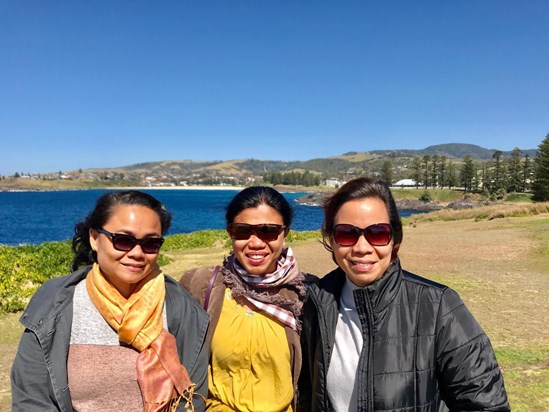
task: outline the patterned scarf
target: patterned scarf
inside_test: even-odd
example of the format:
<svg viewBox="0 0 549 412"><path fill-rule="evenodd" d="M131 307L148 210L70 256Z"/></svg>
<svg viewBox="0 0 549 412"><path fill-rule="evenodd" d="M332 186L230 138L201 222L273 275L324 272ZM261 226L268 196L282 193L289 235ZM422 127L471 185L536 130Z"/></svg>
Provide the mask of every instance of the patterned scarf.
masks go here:
<svg viewBox="0 0 549 412"><path fill-rule="evenodd" d="M224 284L231 289L233 296L244 298L257 309L277 319L283 324L298 332L302 329L299 320L306 291L304 284L304 275L299 271L292 248L285 248L276 262L277 266L276 272L260 275L254 275L247 272L232 254L224 259L222 270ZM282 296L278 293L282 286L297 295L292 299Z"/></svg>
<svg viewBox="0 0 549 412"><path fill-rule="evenodd" d="M134 292L127 300L103 275L95 263L86 278L86 288L92 301L103 317L118 333L120 341L132 346L140 352L137 359L137 378L142 394L145 412L171 411L176 409L183 398L187 402L186 407L192 409L192 398L195 385L191 381L186 369L180 362L177 350L175 337L163 328L162 317L165 295L165 285L164 276L158 267L136 285Z"/></svg>

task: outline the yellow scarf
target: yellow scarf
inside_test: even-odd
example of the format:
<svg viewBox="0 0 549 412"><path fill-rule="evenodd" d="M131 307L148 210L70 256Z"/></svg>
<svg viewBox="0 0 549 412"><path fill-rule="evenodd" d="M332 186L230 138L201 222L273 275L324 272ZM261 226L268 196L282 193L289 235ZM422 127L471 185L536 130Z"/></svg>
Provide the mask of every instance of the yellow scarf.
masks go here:
<svg viewBox="0 0 549 412"><path fill-rule="evenodd" d="M187 407L192 408L192 399L194 387L185 368L181 365L178 357L175 337L162 327L162 314L166 291L164 276L158 267L136 285L134 293L127 299L104 277L96 263L86 277L86 288L92 301L106 321L118 332L120 341L132 346L140 352L137 361L137 376L144 403L144 410L148 412L174 410L182 398L187 401Z"/></svg>

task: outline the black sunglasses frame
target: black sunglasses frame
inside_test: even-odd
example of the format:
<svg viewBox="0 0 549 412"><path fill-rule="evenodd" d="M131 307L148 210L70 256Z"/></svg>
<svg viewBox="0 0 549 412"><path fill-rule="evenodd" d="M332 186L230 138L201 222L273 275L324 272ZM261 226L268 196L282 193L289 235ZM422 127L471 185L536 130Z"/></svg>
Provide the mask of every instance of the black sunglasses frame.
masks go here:
<svg viewBox="0 0 549 412"><path fill-rule="evenodd" d="M362 234L371 246L386 246L391 242L392 238L392 229L389 223L378 223L376 224L372 224L365 228L361 228L350 224L340 224L334 225L333 229L332 234L334 240L339 246L348 247L354 246L358 241ZM352 244L342 243L338 242L337 238L336 233L338 227L344 227L349 229L347 236L353 235L355 239ZM373 236L384 234L388 236L387 242L377 242L373 241ZM375 229L381 228L379 227L383 227L384 232L375 232Z"/></svg>
<svg viewBox="0 0 549 412"><path fill-rule="evenodd" d="M253 234L264 242L268 242L276 240L279 237L280 233L286 229L286 225L272 224L259 224L255 225L243 223L231 223L227 225L227 230L233 240L246 240L250 238ZM236 228L240 228L245 230L245 232L240 234L236 233ZM277 230L270 230L274 228ZM268 233L270 231L273 233Z"/></svg>
<svg viewBox="0 0 549 412"><path fill-rule="evenodd" d="M157 254L160 250L165 239L162 237L147 237L139 239L129 234L124 234L114 233L102 228L94 229L99 233L105 234L110 237L114 249L119 251L128 252L132 250L135 246L140 245L143 252L147 254ZM120 247L120 245L118 242L122 241L122 238L125 238L131 246L129 249L124 247Z"/></svg>

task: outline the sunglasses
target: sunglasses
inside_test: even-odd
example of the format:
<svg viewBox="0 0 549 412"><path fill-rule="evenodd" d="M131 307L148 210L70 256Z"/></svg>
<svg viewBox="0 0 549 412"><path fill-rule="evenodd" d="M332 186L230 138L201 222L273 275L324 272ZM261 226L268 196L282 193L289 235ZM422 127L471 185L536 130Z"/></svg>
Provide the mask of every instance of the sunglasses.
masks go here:
<svg viewBox="0 0 549 412"><path fill-rule="evenodd" d="M389 223L380 223L371 225L365 228L361 228L348 224L338 224L333 227L333 238L339 246L352 246L356 244L362 234L371 246L384 246L390 243L392 236L392 231Z"/></svg>
<svg viewBox="0 0 549 412"><path fill-rule="evenodd" d="M110 237L114 248L119 251L127 252L133 249L136 245L140 245L143 252L147 254L154 254L158 253L164 241L164 237L148 237L140 239L128 234L118 234L110 232L104 229L96 229L97 232L104 234Z"/></svg>
<svg viewBox="0 0 549 412"><path fill-rule="evenodd" d="M262 224L254 225L242 223L232 223L227 226L227 230L232 238L235 240L246 240L250 238L252 234L253 234L263 241L268 242L276 240L280 234L286 227L285 225L271 224Z"/></svg>

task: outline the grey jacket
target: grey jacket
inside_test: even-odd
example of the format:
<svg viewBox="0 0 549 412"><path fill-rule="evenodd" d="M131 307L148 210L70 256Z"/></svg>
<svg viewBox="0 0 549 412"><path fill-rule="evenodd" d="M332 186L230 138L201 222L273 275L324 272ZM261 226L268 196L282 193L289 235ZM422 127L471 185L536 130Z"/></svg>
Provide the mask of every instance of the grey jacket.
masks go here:
<svg viewBox="0 0 549 412"><path fill-rule="evenodd" d="M368 287L353 292L363 331L363 346L358 366L357 381L358 411L412 411L432 412L444 410L459 411L510 411L502 376L489 339L456 292L445 286L402 270L398 261L388 269L383 278ZM327 372L334 344L335 333L339 312L339 298L346 274L339 268L327 275L309 289L309 296L305 304L302 335L303 355L303 366L299 382L300 389L298 411L333 411L326 389Z"/></svg>
<svg viewBox="0 0 549 412"><path fill-rule="evenodd" d="M72 306L75 286L87 276L90 266L78 270L69 275L49 280L34 295L20 320L25 327L11 371L12 411L73 411L68 384L67 361L71 332L72 318ZM166 294L165 302L169 332L176 337L179 357L189 374L191 379L197 386L195 391L205 397L207 393L208 348L205 344L206 334L209 322L209 317L193 298L172 279L165 276ZM203 411L206 407L200 397L195 396L195 410Z"/></svg>

